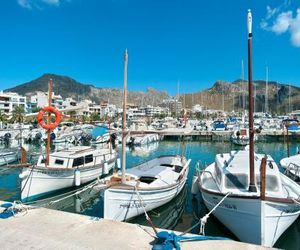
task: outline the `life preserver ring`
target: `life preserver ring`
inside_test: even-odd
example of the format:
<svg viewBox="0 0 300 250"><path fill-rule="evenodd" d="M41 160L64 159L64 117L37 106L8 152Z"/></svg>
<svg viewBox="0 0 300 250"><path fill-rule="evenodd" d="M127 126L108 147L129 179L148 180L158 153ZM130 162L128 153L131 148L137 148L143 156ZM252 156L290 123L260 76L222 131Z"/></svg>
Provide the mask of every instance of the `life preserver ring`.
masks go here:
<svg viewBox="0 0 300 250"><path fill-rule="evenodd" d="M42 127L47 130L52 130L56 128L58 126L62 119L61 114L55 107L51 106L47 106L47 107L42 108L39 112L37 116L37 121L41 127ZM46 124L44 121L43 116L46 112L55 114L55 118L56 118L55 122L53 123Z"/></svg>

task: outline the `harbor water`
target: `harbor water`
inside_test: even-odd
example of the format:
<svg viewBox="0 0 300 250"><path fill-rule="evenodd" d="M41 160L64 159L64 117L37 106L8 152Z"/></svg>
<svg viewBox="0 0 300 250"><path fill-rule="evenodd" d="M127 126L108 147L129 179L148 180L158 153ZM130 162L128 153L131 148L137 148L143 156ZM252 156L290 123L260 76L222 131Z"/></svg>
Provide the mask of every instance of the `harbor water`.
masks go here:
<svg viewBox="0 0 300 250"><path fill-rule="evenodd" d="M205 207L201 199L201 195L193 196L191 193L192 178L195 173L197 162L201 168L213 162L216 154L242 149L228 142L184 141L184 153L185 157L191 159L190 170L186 187L176 198L167 204L150 212L149 215L156 227L184 231L196 224L208 211ZM99 217L103 216L103 191L95 190L91 189L51 205L50 208L57 209L69 212ZM181 154L182 147L181 142L177 140L167 141L163 140L143 147L127 148L126 155L128 169L129 168L150 159L166 154ZM14 201L20 199L20 184L18 176L20 170L0 168L0 200ZM286 249L300 249L300 218L280 237L274 247ZM258 153L263 153L271 155L278 165L280 160L287 155L286 145L282 142L263 143L255 143L255 151ZM215 218L211 215L205 227L205 234L213 236L222 236L238 240ZM142 215L129 221L130 222L149 226L148 225L144 215ZM37 153L42 152L43 145L32 145L29 151ZM291 154L295 154L297 149L298 143L290 143L290 150ZM98 128L93 131L93 137L106 132L103 128ZM199 226L190 231L193 233L199 233ZM120 154L120 148L117 149Z"/></svg>

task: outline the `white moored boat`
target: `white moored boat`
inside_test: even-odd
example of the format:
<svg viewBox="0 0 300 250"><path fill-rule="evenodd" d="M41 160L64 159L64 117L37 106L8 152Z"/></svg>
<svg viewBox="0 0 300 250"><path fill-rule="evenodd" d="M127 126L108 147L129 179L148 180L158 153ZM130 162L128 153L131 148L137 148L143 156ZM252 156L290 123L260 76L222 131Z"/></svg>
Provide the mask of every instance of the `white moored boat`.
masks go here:
<svg viewBox="0 0 300 250"><path fill-rule="evenodd" d="M300 186L299 186L279 171L278 167L272 158L269 155L267 159L266 182L266 198L262 201L260 190L260 170L261 160L265 155L255 154L255 171L257 192L249 192L249 151L234 151L227 154L220 154L216 155L215 163L208 166L198 179L198 184L200 188L204 202L208 209L212 210L218 202L228 194L230 195L214 210L213 214L242 241L266 246L270 247L274 245L277 240L281 235L297 218L300 213L300 206L297 202L300 194Z"/></svg>
<svg viewBox="0 0 300 250"><path fill-rule="evenodd" d="M106 133L100 136L97 136L96 139L91 141L91 144L95 144L108 143L110 140L110 134L108 133Z"/></svg>
<svg viewBox="0 0 300 250"><path fill-rule="evenodd" d="M141 214L165 204L177 196L183 188L186 182L189 169L190 160L187 161L183 156L160 156L130 169L126 169L126 138L128 134L126 123L127 81L127 69L128 55L126 49L124 59L124 84L123 107L122 134L122 174L113 176L105 183L110 187L104 191L104 218L120 221L127 220Z"/></svg>
<svg viewBox="0 0 300 250"><path fill-rule="evenodd" d="M299 182L300 180L300 154L297 154L292 156L284 158L280 161L280 165L285 169L285 173L290 177L295 180Z"/></svg>
<svg viewBox="0 0 300 250"><path fill-rule="evenodd" d="M120 221L127 220L145 212L143 210L149 211L163 205L175 198L181 191L186 183L189 167L190 160L182 159L181 156L161 156L133 168L126 170L126 181L123 183L112 183L112 186L104 191L104 218ZM118 182L122 176L118 176L114 179Z"/></svg>
<svg viewBox="0 0 300 250"><path fill-rule="evenodd" d="M7 165L18 160L20 158L19 149L1 149L0 156L0 166Z"/></svg>
<svg viewBox="0 0 300 250"><path fill-rule="evenodd" d="M231 140L233 144L241 146L245 146L249 144L249 129L244 128L240 128L242 129L236 130L234 131L231 136Z"/></svg>
<svg viewBox="0 0 300 250"><path fill-rule="evenodd" d="M116 154L114 151L110 152L110 149L94 149L90 147L80 146L75 147L52 153L49 157L49 165L45 166L45 156L40 156L36 165L24 168L19 176L21 180L21 200L24 201L33 200L57 190L78 186L92 181L96 179L100 176L109 172L113 167L115 162Z"/></svg>
<svg viewBox="0 0 300 250"><path fill-rule="evenodd" d="M254 106L252 76L252 16L250 11L248 11L248 81L249 97L248 101L249 105L249 150L235 151L229 153L216 155L215 162L208 166L197 178L193 186L193 191L196 191L195 185L199 186L206 207L231 231L243 242L258 244L268 247L272 247L278 239L292 223L296 220L300 213L300 186L280 172L278 167L270 155L254 154L254 123L253 114ZM202 221L202 228L207 218L205 216Z"/></svg>
<svg viewBox="0 0 300 250"><path fill-rule="evenodd" d="M150 143L159 141L159 135L156 133L150 133L152 134L137 135L131 136L129 140L129 143L135 146L140 146L150 144Z"/></svg>

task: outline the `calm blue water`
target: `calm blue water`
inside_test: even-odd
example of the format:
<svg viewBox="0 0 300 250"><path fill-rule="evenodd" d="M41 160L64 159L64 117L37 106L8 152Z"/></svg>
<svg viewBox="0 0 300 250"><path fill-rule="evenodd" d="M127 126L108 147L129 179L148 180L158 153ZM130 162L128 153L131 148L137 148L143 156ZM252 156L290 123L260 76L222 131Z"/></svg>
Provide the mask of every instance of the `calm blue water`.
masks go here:
<svg viewBox="0 0 300 250"><path fill-rule="evenodd" d="M98 136L100 136L108 132L108 129L104 127L95 127L92 132L92 137L95 138Z"/></svg>
<svg viewBox="0 0 300 250"><path fill-rule="evenodd" d="M187 186L185 190L174 200L162 207L149 213L155 225L158 227L183 231L187 229L197 222L207 211L201 200L199 195L195 200L190 192L192 178L195 172L196 162L201 161L202 165L209 164L214 161L214 158L217 153L228 152L239 148L228 142L186 142L184 151L186 158L192 159ZM53 205L52 208L58 209L70 212L79 213L91 216L99 216L103 215L103 194L98 191L89 191L78 196L70 198L58 204ZM147 160L163 154L181 154L181 144L177 141L160 141L162 142L152 144L148 147L143 148L127 149L127 167L129 168ZM0 199L12 201L19 198L20 184L18 178L18 170L8 170L10 171L0 172ZM298 219L284 234L278 241L275 246L276 247L287 249L299 249L300 243L300 220ZM286 157L286 148L283 143L256 143L256 152L269 154L273 156L274 160L278 163L281 158ZM206 235L224 236L235 239L233 235L211 215L206 225ZM140 216L131 221L134 223L138 223L147 225L144 216ZM291 143L291 154L296 152L297 143ZM105 130L97 129L94 136L98 135ZM191 231L194 233L199 233L199 227Z"/></svg>

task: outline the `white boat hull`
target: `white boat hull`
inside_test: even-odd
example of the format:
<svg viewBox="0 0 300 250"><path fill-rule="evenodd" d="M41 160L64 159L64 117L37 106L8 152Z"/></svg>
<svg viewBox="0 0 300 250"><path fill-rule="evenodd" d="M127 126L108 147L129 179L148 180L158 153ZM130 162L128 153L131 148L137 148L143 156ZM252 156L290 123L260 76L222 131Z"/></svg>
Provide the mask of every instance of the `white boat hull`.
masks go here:
<svg viewBox="0 0 300 250"><path fill-rule="evenodd" d="M19 154L16 152L8 152L6 153L1 153L0 156L0 166L6 165L16 161L19 159Z"/></svg>
<svg viewBox="0 0 300 250"><path fill-rule="evenodd" d="M136 192L134 186L130 189L125 189L111 188L105 190L104 199L104 218L119 221L124 221L144 213L144 208L147 212L163 205L170 201L180 193L184 186L186 182L186 176L179 183L175 185L170 187L157 189L153 190L138 190L142 201L140 201L139 197Z"/></svg>
<svg viewBox="0 0 300 250"><path fill-rule="evenodd" d="M33 200L50 193L59 190L76 186L75 183L75 172L77 168L72 169L59 169L43 168L39 167L35 168L24 169L20 175L21 183L21 200L24 201ZM100 164L93 167L84 168L80 168L80 184L82 185L92 181L96 179L101 175L105 174L104 168L104 164ZM110 171L114 166L114 158L108 162L108 170Z"/></svg>
<svg viewBox="0 0 300 250"><path fill-rule="evenodd" d="M250 199L227 197L213 213L218 219L221 222L234 234L238 237L241 241L270 247L272 247L285 230L296 220L300 212L300 206L294 203L276 203L268 201L263 201L259 199ZM202 195L205 205L211 211L224 196L217 195L206 192L202 189Z"/></svg>

